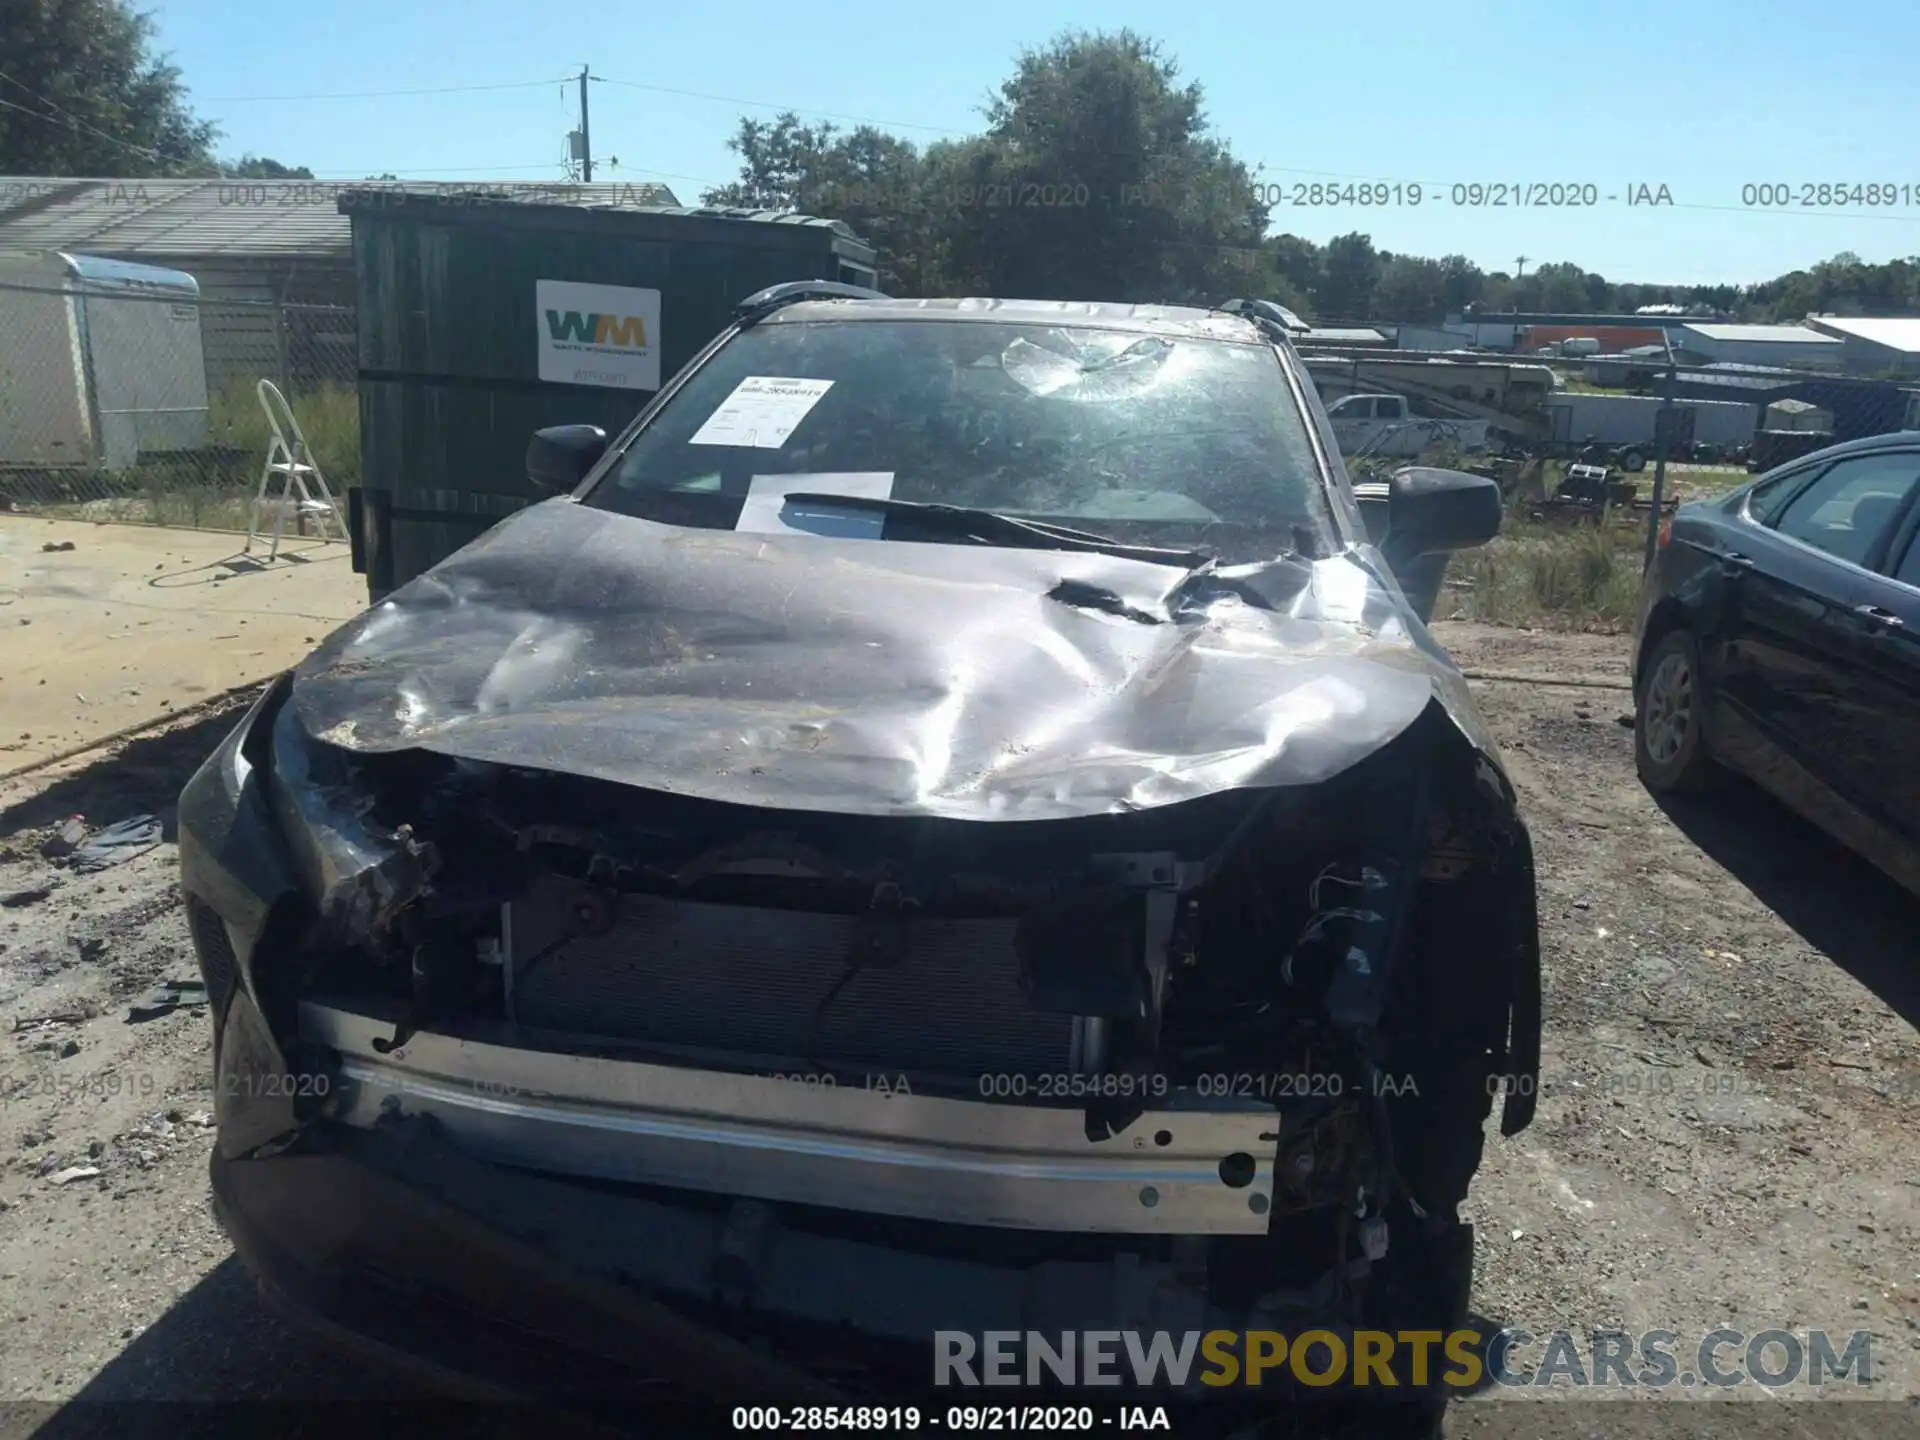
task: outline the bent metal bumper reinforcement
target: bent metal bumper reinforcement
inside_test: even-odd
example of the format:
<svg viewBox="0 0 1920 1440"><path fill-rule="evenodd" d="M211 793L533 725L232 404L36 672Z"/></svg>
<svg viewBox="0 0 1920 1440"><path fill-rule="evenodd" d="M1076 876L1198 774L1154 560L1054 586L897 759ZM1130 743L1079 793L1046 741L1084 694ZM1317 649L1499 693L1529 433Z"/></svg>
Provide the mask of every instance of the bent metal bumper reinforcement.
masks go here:
<svg viewBox="0 0 1920 1440"><path fill-rule="evenodd" d="M476 1158L551 1173L641 1183L939 1222L1062 1232L1210 1234L1264 1234L1268 1228L1277 1112L1270 1106L1153 1109L1110 1138L1088 1140L1083 1111L900 1094L528 1049L502 1043L507 1027L480 1023L463 1026L460 1033L421 1032L387 1056L375 1052L373 1040L392 1034L393 1018L377 1006L348 1009L311 1001L301 1004L302 1037L338 1052L340 1069L327 1102L334 1120L369 1129L384 1115L430 1115L454 1144Z"/></svg>

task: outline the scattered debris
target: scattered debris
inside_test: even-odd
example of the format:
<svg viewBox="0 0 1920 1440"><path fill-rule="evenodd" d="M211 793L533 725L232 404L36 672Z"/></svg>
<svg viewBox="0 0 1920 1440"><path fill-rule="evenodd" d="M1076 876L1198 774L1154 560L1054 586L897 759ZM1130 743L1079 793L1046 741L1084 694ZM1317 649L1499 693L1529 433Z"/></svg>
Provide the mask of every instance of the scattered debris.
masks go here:
<svg viewBox="0 0 1920 1440"><path fill-rule="evenodd" d="M112 867L154 848L162 839L162 824L156 816L144 813L110 825L88 838L74 850L70 868L77 873L93 873Z"/></svg>
<svg viewBox="0 0 1920 1440"><path fill-rule="evenodd" d="M52 892L52 886L38 886L11 892L0 896L0 908L22 908L48 898Z"/></svg>
<svg viewBox="0 0 1920 1440"><path fill-rule="evenodd" d="M82 1180L100 1177L104 1173L98 1166L83 1165L85 1166L72 1166L54 1173L47 1177L52 1184L63 1186Z"/></svg>
<svg viewBox="0 0 1920 1440"><path fill-rule="evenodd" d="M89 828L83 816L73 815L64 820L42 843L40 849L43 856L50 859L63 857L72 854L87 837Z"/></svg>
<svg viewBox="0 0 1920 1440"><path fill-rule="evenodd" d="M83 1008L75 1010L52 1012L38 1015L14 1018L11 1029L16 1033L46 1025L65 1024L81 1024L94 1017L89 1009Z"/></svg>
<svg viewBox="0 0 1920 1440"><path fill-rule="evenodd" d="M76 543L70 540L57 542L49 541L42 544L41 548L42 552L70 552L76 550Z"/></svg>
<svg viewBox="0 0 1920 1440"><path fill-rule="evenodd" d="M80 960L84 963L90 963L98 960L106 951L109 942L103 937L80 937L74 942L79 953Z"/></svg>
<svg viewBox="0 0 1920 1440"><path fill-rule="evenodd" d="M154 1019L182 1008L194 1008L206 1005L209 999L203 981L190 979L176 979L162 982L129 1009L127 1023L136 1023ZM168 1119L175 1119L173 1113L169 1112Z"/></svg>

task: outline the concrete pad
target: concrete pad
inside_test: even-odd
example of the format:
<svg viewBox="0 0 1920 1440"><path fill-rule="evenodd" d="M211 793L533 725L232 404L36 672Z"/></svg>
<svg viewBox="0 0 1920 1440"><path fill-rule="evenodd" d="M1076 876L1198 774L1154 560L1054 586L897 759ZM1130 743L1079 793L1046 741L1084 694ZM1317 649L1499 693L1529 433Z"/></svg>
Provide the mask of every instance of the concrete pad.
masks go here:
<svg viewBox="0 0 1920 1440"><path fill-rule="evenodd" d="M206 696L264 680L292 665L367 604L364 577L352 573L347 545L301 538L282 544L278 559L267 565L265 542L245 557L237 534L62 520L0 514L0 774L189 706ZM42 549L71 542L72 550Z"/></svg>

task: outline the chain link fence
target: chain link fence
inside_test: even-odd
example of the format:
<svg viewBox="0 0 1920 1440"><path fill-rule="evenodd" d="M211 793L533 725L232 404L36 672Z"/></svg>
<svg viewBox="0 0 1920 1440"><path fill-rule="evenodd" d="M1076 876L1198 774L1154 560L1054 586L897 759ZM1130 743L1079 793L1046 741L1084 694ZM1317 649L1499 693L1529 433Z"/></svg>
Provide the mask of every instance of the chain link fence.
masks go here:
<svg viewBox="0 0 1920 1440"><path fill-rule="evenodd" d="M204 299L187 294L77 284L60 288L0 284L0 509L71 518L245 531L273 435L257 389L263 379L280 388L335 496L357 483L360 460L355 314L352 308Z"/></svg>
<svg viewBox="0 0 1920 1440"><path fill-rule="evenodd" d="M1920 427L1920 376L1867 375L1829 368L1692 361L1660 351L1566 359L1483 351L1433 355L1384 347L1318 347L1309 335L1299 347L1331 415L1348 467L1356 480L1378 482L1409 463L1466 469L1496 479L1507 502L1508 518L1500 538L1448 565L1438 617L1615 628L1629 624L1637 611L1642 576L1666 518L1678 504L1721 496L1758 474L1837 443Z"/></svg>

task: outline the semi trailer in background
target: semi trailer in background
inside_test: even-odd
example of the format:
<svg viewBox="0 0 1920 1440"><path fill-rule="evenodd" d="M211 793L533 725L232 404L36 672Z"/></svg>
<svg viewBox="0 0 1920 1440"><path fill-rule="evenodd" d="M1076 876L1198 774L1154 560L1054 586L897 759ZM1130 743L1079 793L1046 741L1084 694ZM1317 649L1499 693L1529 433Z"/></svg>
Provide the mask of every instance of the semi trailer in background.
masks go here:
<svg viewBox="0 0 1920 1440"><path fill-rule="evenodd" d="M1658 434L1658 416L1665 402L1659 397L1558 391L1544 402L1551 421L1551 440L1578 445L1590 438L1603 444L1640 446L1651 452ZM1674 434L1674 443L1734 447L1751 443L1759 423L1759 407L1751 403L1720 401L1680 400L1673 407L1680 413Z"/></svg>

